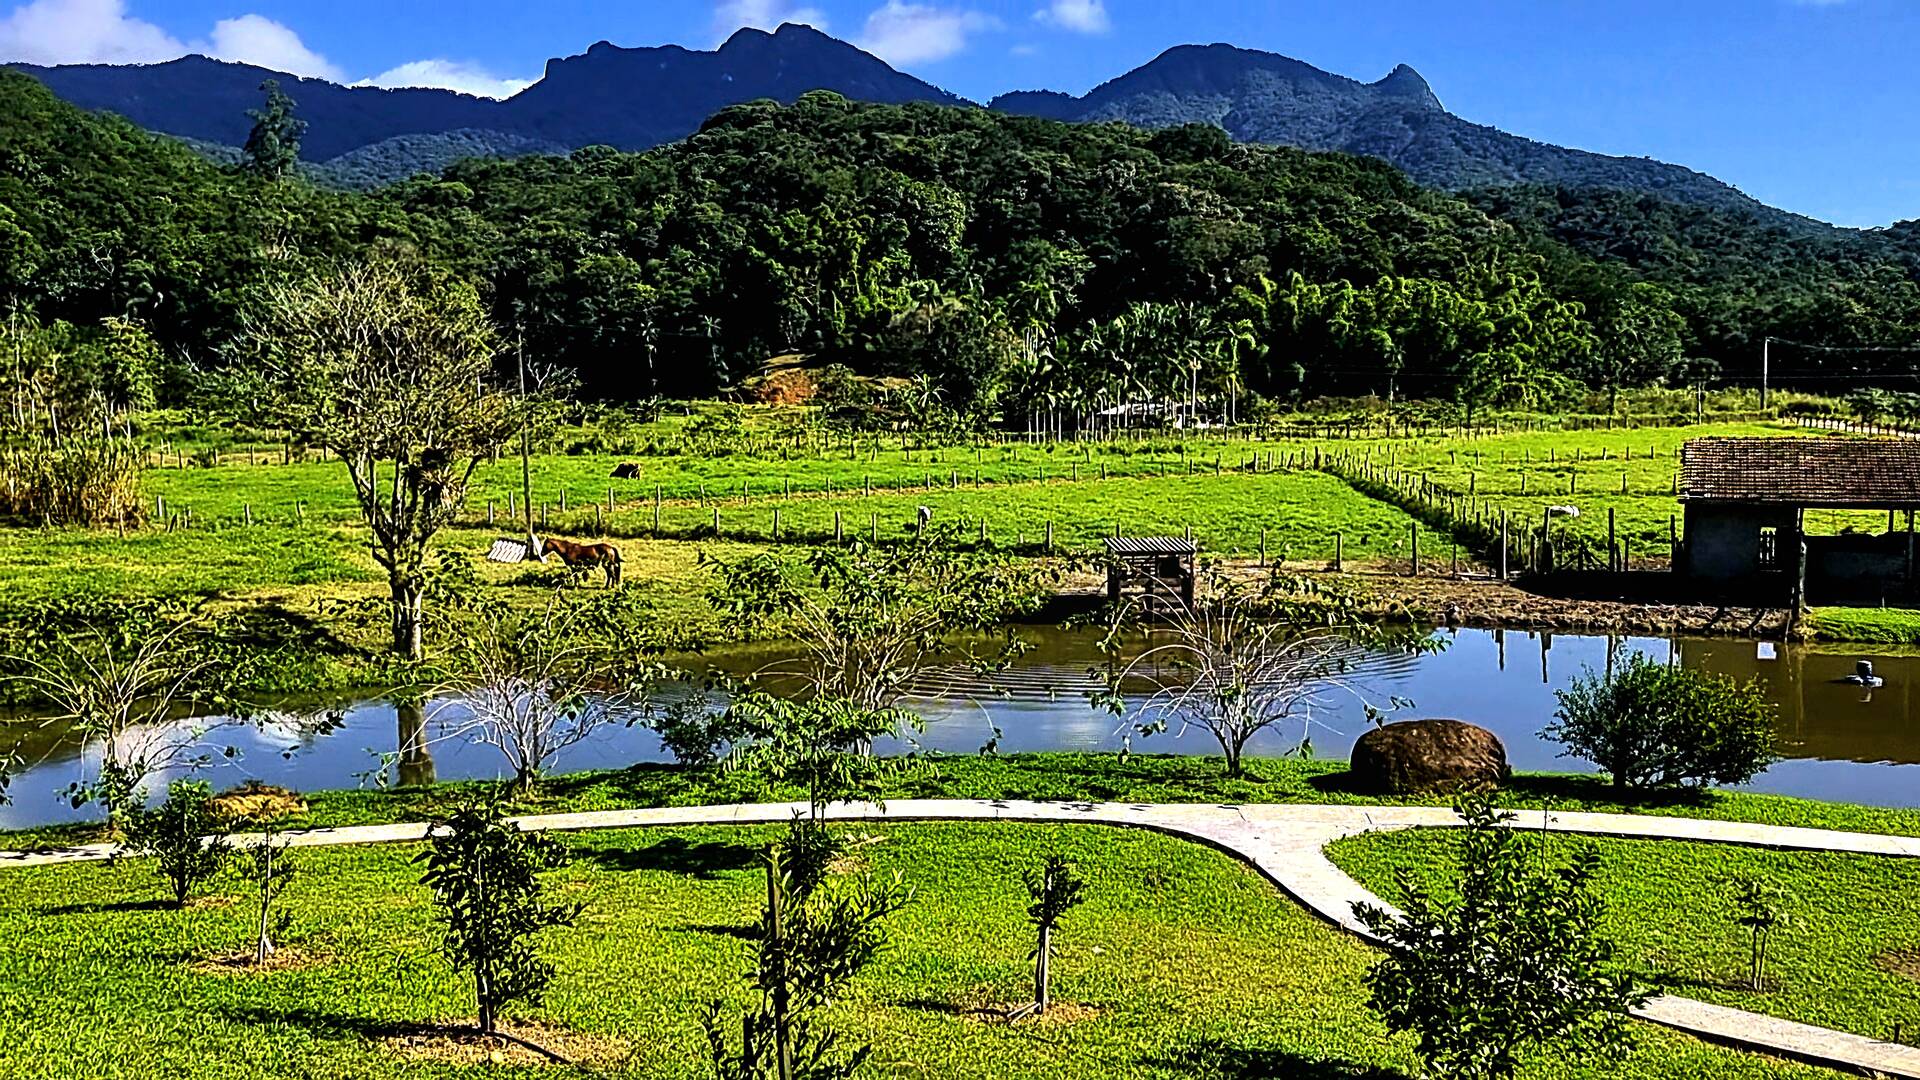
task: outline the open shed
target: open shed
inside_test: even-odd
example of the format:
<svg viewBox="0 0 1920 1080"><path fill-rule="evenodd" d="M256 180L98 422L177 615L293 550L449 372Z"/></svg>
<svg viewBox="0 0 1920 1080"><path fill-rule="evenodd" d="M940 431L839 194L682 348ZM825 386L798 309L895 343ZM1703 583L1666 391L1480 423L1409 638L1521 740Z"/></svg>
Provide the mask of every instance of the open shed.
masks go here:
<svg viewBox="0 0 1920 1080"><path fill-rule="evenodd" d="M1148 611L1162 611L1172 608L1176 599L1181 606L1191 607L1195 594L1197 545L1191 540L1177 537L1115 537L1107 539L1104 547L1108 556L1108 597L1111 602L1128 595L1138 596Z"/></svg>
<svg viewBox="0 0 1920 1080"><path fill-rule="evenodd" d="M1818 438L1718 438L1691 439L1683 449L1679 487L1686 525L1680 570L1707 590L1764 603L1912 603L1916 600L1914 520L1920 508L1920 441L1904 439ZM1806 511L1818 509L1854 511L1852 524L1836 535L1808 535Z"/></svg>

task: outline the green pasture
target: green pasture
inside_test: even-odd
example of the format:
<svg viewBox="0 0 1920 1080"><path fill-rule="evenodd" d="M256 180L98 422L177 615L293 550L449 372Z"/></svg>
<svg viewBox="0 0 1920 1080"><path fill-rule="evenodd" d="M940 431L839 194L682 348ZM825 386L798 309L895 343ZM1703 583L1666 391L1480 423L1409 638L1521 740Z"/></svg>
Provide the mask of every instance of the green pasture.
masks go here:
<svg viewBox="0 0 1920 1080"><path fill-rule="evenodd" d="M916 898L888 921L889 945L831 1013L851 1038L872 1041L871 1076L1019 1079L1088 1077L1410 1077L1417 1065L1409 1040L1390 1036L1365 1007L1368 948L1308 915L1252 870L1219 852L1157 834L1094 827L974 824L863 827L854 862L878 875L900 874ZM437 935L410 845L307 851L282 903L292 919L279 968L261 973L220 963L250 946L252 919L241 881L227 880L183 911L156 907L160 887L143 861L8 871L0 901L0 1079L129 1078L576 1076L589 1070L504 1063L447 1064L404 1054L394 1044L470 1015L469 988L436 953ZM747 937L765 888L755 858L771 831L704 828L593 833L564 838L574 861L548 878L557 895L584 907L578 923L543 938L557 975L542 1005L509 1013L593 1049L592 1074L679 1080L703 1069L704 1039L697 1019L711 1000L743 1004L752 946ZM1834 1074L1711 1046L1645 1025L1631 1056L1576 1069L1545 1054L1527 1063L1525 1078L1816 1078ZM1030 944L1020 872L1053 852L1074 860L1088 883L1087 902L1062 921L1054 970L1055 1017L1008 1026L988 1013L1027 999Z"/></svg>
<svg viewBox="0 0 1920 1080"><path fill-rule="evenodd" d="M1562 861L1583 849L1602 857L1597 885L1608 901L1603 927L1641 981L1664 991L1876 1038L1920 1041L1920 861L1841 854L1767 851L1716 844L1553 837L1545 844L1548 856ZM1458 835L1445 830L1414 830L1341 840L1330 851L1336 863L1390 902L1402 899L1401 877L1438 888L1458 867ZM1745 876L1779 889L1778 903L1788 920L1773 939L1764 989L1756 992L1748 984L1749 935L1737 924L1732 902L1733 882Z"/></svg>

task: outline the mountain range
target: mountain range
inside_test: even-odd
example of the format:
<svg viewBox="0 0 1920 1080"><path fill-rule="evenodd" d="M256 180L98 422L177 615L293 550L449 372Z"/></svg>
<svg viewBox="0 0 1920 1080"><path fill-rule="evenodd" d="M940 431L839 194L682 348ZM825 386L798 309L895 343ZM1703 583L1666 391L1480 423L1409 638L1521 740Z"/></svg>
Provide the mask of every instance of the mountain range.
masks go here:
<svg viewBox="0 0 1920 1080"><path fill-rule="evenodd" d="M583 54L549 61L540 80L507 100L484 99L447 90L352 87L194 55L153 65L11 65L38 77L57 95L84 108L115 112L148 129L180 137L216 155L245 141L262 80L279 79L309 126L302 152L319 174L352 186L371 186L438 168L460 158L564 151L597 144L638 151L686 137L727 105L762 99L791 102L810 90L832 90L852 99L889 104L920 102L972 108L976 104L893 68L877 57L809 27L788 23L772 33L744 28L713 51L691 50L675 45L631 49L598 42ZM1543 143L1470 122L1447 111L1425 79L1404 64L1374 83L1361 82L1276 54L1218 44L1179 46L1082 96L1035 90L1001 95L986 106L1000 111L1071 121L1122 121L1148 128L1198 122L1219 125L1236 139L1382 157L1427 186L1452 190L1521 185L1630 191L1690 205L1753 213L1774 223L1808 226L1811 220L1771 208L1704 173L1652 159L1610 156Z"/></svg>

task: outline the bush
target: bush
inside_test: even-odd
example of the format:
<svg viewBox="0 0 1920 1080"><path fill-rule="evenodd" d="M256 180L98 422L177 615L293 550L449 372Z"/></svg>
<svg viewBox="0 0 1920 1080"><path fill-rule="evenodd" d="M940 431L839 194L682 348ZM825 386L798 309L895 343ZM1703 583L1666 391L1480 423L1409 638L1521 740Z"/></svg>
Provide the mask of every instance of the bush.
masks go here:
<svg viewBox="0 0 1920 1080"><path fill-rule="evenodd" d="M443 931L442 951L455 967L474 975L480 1032L493 1036L500 1007L521 1000L537 1004L554 971L533 947L535 934L549 927L571 925L579 913L577 907L546 904L537 873L565 863L564 848L549 838L523 832L494 806L466 808L437 823L428 848L414 860L425 865L421 881L432 889Z"/></svg>
<svg viewBox="0 0 1920 1080"><path fill-rule="evenodd" d="M137 810L129 816L127 828L129 847L156 860L158 872L171 887L174 907L183 907L195 887L213 878L222 870L231 854L231 845L221 833L221 822L213 807L211 787L204 781L180 780L169 785L167 799L158 808Z"/></svg>
<svg viewBox="0 0 1920 1080"><path fill-rule="evenodd" d="M1556 720L1540 733L1566 747L1562 754L1589 761L1609 774L1614 787L1621 790L1745 783L1776 760L1772 708L1755 685L1684 668L1656 664L1641 653L1633 653L1624 667L1608 677L1587 671L1559 693Z"/></svg>
<svg viewBox="0 0 1920 1080"><path fill-rule="evenodd" d="M1592 884L1599 857L1587 848L1566 867L1549 866L1538 849L1542 841L1528 832L1511 828L1512 814L1497 814L1485 794L1463 797L1457 808L1466 823L1459 880L1443 893L1429 892L1402 871L1405 917L1401 920L1376 905L1355 904L1355 913L1383 942L1387 955L1369 971L1370 1004L1392 1031L1416 1033L1431 1076L1460 1080L1501 1080L1516 1073L1522 1054L1536 1046L1549 1046L1564 1060L1617 1058L1631 1047L1628 1013L1649 997L1615 966L1615 945L1597 932L1604 908Z"/></svg>

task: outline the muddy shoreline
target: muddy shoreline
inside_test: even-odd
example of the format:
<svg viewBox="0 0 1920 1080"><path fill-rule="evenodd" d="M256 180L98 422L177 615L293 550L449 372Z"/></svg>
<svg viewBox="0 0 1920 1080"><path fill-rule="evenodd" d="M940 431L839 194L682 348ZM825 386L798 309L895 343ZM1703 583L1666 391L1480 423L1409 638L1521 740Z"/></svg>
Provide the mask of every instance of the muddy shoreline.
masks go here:
<svg viewBox="0 0 1920 1080"><path fill-rule="evenodd" d="M1544 632L1618 633L1652 637L1680 635L1759 639L1782 641L1802 639L1787 609L1668 602L1657 595L1669 581L1665 574L1628 575L1631 596L1597 594L1597 579L1565 576L1538 581L1532 588L1522 581L1502 582L1484 571L1414 576L1385 569L1330 570L1322 563L1285 566L1286 572L1357 591L1369 613L1383 620L1402 620L1429 625ZM1063 583L1063 590L1042 621L1058 613L1095 609L1105 598L1099 578L1077 573ZM1250 560L1214 565L1234 578L1252 582L1270 572ZM1620 582L1616 577L1607 583L1618 589Z"/></svg>

